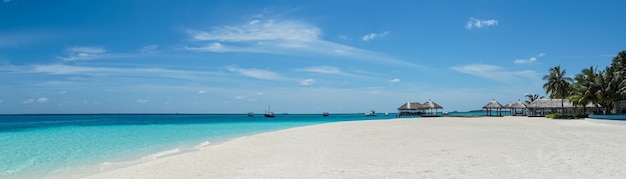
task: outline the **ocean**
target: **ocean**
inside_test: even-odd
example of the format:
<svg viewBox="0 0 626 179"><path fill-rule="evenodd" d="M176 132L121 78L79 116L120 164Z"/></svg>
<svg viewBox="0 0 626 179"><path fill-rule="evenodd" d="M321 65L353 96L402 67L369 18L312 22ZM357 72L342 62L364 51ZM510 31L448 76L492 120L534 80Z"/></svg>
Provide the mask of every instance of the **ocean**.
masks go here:
<svg viewBox="0 0 626 179"><path fill-rule="evenodd" d="M261 114L250 117L246 114L117 114L45 115L0 115L0 178L38 178L66 176L73 174L89 174L137 164L159 158L197 150L207 146L244 136L290 128L332 122L363 120L378 120L395 118L395 114L371 116L366 116L362 113L356 114L331 114L325 117L320 114L277 114L275 118L266 118Z"/></svg>

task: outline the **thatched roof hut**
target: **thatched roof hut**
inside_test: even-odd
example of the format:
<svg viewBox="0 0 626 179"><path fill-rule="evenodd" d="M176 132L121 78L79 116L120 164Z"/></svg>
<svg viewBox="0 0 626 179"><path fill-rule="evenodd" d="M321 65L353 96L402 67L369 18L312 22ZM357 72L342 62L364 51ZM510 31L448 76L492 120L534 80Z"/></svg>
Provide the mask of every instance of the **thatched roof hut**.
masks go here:
<svg viewBox="0 0 626 179"><path fill-rule="evenodd" d="M420 116L422 113L421 104L418 102L414 102L410 101L405 103L404 104L396 109L400 112L398 112L398 117L411 117Z"/></svg>
<svg viewBox="0 0 626 179"><path fill-rule="evenodd" d="M492 114L493 110L495 109L497 113L497 116L502 116L501 109L504 107L501 104L494 99L484 106L482 107L487 110L487 116L492 116L495 114Z"/></svg>
<svg viewBox="0 0 626 179"><path fill-rule="evenodd" d="M432 115L436 116L437 114L437 109L442 109L444 108L440 105L434 102L430 99L426 102L424 103L419 107L423 110L425 110L425 114L433 116ZM433 113L432 111L434 108L435 112Z"/></svg>
<svg viewBox="0 0 626 179"><path fill-rule="evenodd" d="M489 102L489 103L484 106L483 105L483 109L500 109L504 107L498 102L494 99L493 100Z"/></svg>
<svg viewBox="0 0 626 179"><path fill-rule="evenodd" d="M512 104L511 108L516 109L522 109L526 108L526 105L518 99L518 100L517 102Z"/></svg>
<svg viewBox="0 0 626 179"><path fill-rule="evenodd" d="M511 110L511 115L526 115L525 111L526 109L526 105L518 99L518 101L517 102L512 104L510 108Z"/></svg>
<svg viewBox="0 0 626 179"><path fill-rule="evenodd" d="M417 110L421 109L421 107L422 103L421 105L419 102L414 102L410 101L403 104L403 105L397 108L397 110Z"/></svg>
<svg viewBox="0 0 626 179"><path fill-rule="evenodd" d="M503 106L503 108L507 108L508 109L512 108L513 103L511 102L509 102L509 103Z"/></svg>
<svg viewBox="0 0 626 179"><path fill-rule="evenodd" d="M576 112L577 108L584 111L581 112L585 113L587 108L594 108L595 106L590 103L584 106L584 108L581 106L575 106L567 99L537 99L526 106L532 116L542 116L553 113L558 113L563 107L564 109L563 113L568 113L572 114ZM580 112L582 111L577 111Z"/></svg>
<svg viewBox="0 0 626 179"><path fill-rule="evenodd" d="M529 104L527 107L528 108L534 108L551 109L555 109L559 108L560 110L562 104L561 101L562 99L537 99ZM563 105L564 108L572 108L574 107L572 103L568 100L570 99L563 99Z"/></svg>
<svg viewBox="0 0 626 179"><path fill-rule="evenodd" d="M421 105L421 108L424 109L442 109L444 108L440 105L434 102L430 99L428 99L430 100Z"/></svg>

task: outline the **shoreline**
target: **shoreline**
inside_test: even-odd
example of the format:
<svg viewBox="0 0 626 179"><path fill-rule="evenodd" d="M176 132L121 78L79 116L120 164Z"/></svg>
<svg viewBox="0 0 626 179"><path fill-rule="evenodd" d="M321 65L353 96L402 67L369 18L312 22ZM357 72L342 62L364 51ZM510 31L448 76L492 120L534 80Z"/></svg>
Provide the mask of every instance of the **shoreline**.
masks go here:
<svg viewBox="0 0 626 179"><path fill-rule="evenodd" d="M621 161L626 160L620 149L626 147L626 143L619 137L625 135L624 126L598 124L582 120L551 120L543 118L513 117L505 117L498 118L483 117L475 118L451 117L429 118L402 118L387 120L356 121L329 123L286 129L237 138L218 144L211 144L198 150L164 157L138 164L92 175L84 178L205 178L209 177L232 178L264 177L268 178L285 177L311 178L330 177L339 178L418 177L480 177L510 177L517 178L566 176L572 178L605 177L613 178L626 176L626 172L620 171Z"/></svg>

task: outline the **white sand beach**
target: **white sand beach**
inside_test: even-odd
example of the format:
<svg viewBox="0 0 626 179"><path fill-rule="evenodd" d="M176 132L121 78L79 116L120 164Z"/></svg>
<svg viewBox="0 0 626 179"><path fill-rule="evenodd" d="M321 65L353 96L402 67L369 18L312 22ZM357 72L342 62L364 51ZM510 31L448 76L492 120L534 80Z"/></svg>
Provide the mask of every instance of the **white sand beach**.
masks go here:
<svg viewBox="0 0 626 179"><path fill-rule="evenodd" d="M236 139L223 143L209 146L200 151L162 158L153 161L94 175L86 178L352 178L626 178L626 126L601 124L583 120L552 120L544 118L512 117L498 117L460 118L443 117L435 118L402 119L329 123L260 134Z"/></svg>

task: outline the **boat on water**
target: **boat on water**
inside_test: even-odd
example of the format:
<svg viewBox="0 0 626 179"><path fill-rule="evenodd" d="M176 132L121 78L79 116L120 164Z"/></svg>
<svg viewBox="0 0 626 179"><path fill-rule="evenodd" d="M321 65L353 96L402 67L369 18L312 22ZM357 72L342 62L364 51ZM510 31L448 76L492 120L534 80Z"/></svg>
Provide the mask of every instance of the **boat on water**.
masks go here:
<svg viewBox="0 0 626 179"><path fill-rule="evenodd" d="M328 112L324 112L323 115L324 116L329 116L329 113Z"/></svg>
<svg viewBox="0 0 626 179"><path fill-rule="evenodd" d="M271 118L275 117L275 115L272 111L271 113L270 107L268 104L268 108L265 112L264 116L267 118Z"/></svg>
<svg viewBox="0 0 626 179"><path fill-rule="evenodd" d="M370 110L370 111L365 113L365 116L376 116L377 115L374 109Z"/></svg>
<svg viewBox="0 0 626 179"><path fill-rule="evenodd" d="M250 117L253 117L254 116L254 112L249 112L246 114Z"/></svg>

